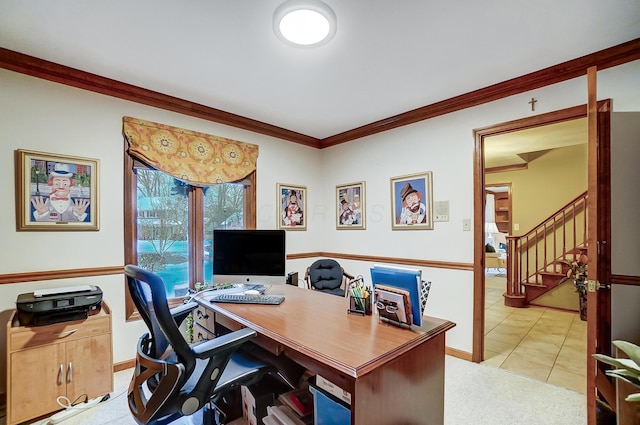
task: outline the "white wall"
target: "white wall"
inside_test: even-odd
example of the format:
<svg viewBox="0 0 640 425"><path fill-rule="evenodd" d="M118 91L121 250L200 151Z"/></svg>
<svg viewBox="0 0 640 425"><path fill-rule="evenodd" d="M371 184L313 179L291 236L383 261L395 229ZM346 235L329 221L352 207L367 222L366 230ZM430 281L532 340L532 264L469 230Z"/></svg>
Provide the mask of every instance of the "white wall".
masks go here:
<svg viewBox="0 0 640 425"><path fill-rule="evenodd" d="M123 160L122 116L131 116L261 145L258 166L258 228L276 228L276 183L284 183L308 186L308 230L287 232L288 253L323 251L465 263L473 263L473 232L462 230L462 220L473 216L473 129L586 103L586 81L583 77L322 150L318 150L233 128L56 84L0 69L0 182L0 195L5 202L0 203L0 234L3 240L0 274L91 267L119 266L123 264L122 164ZM16 148L100 158L100 232L15 232L13 152ZM447 346L470 353L472 348L473 272L426 267L422 273L434 283L425 313L458 323L447 335ZM434 230L391 231L390 177L432 170L434 201L450 201L450 222L436 222ZM124 323L124 280L121 275L60 281L0 285L0 313L14 308L17 294L45 286L63 286L92 283L100 286L114 311L114 362L121 362L133 358L135 343L143 328L140 323ZM614 97L614 110L640 110L640 60L599 73L599 98ZM366 181L367 230L335 230L335 186L358 181ZM352 260L340 262L352 273L368 277L370 263ZM287 270L298 271L301 279L311 259L289 261ZM530 111L529 101L532 96L538 99L535 112Z"/></svg>
<svg viewBox="0 0 640 425"><path fill-rule="evenodd" d="M318 160L317 150L265 136L162 110L93 93L0 69L0 194L6 201L0 203L0 233L3 243L0 249L0 274L6 274L95 267L122 266L124 262L123 221L123 155L122 116L131 116L197 131L221 136L259 145L257 184L258 228L276 228L276 182L282 182L312 185L317 180ZM100 230L96 232L16 232L15 227L14 176L14 153L16 148L100 159L99 196ZM112 308L114 362L134 359L136 342L145 329L142 321L125 323L125 284L123 274L77 279L69 279L0 285L0 319L5 323L18 295L38 288L93 284L100 286L104 293L104 299ZM299 235L290 234L287 242L292 253L318 250L314 237L317 232L312 229ZM5 365L5 331L0 338L0 361ZM5 367L0 367L0 388L4 388ZM283 167L286 162L297 167Z"/></svg>

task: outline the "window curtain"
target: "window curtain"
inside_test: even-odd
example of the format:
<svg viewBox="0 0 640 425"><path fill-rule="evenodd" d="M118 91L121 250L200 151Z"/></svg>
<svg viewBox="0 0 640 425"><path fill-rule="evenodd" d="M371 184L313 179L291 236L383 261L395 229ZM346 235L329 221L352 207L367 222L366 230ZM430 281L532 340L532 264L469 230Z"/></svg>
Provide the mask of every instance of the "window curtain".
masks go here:
<svg viewBox="0 0 640 425"><path fill-rule="evenodd" d="M128 143L128 153L137 159L180 180L192 185L203 186L240 181L255 171L259 150L259 146L234 140L129 117L123 117L123 134Z"/></svg>

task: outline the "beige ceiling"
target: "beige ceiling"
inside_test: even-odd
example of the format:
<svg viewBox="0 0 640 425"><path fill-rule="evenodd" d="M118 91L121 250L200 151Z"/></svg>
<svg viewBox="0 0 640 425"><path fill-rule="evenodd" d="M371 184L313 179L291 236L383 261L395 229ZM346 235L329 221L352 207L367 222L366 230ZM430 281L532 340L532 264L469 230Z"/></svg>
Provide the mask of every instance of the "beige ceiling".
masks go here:
<svg viewBox="0 0 640 425"><path fill-rule="evenodd" d="M484 150L485 160L485 168L490 168L529 163L552 149L587 143L587 118L581 118L573 120L489 137L485 138Z"/></svg>

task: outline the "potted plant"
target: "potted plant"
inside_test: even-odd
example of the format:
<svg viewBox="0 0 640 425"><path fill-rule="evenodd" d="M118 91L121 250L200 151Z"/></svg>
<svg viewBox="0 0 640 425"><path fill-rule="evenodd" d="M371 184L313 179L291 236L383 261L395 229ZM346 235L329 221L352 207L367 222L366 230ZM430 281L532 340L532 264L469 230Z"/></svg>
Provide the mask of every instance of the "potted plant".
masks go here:
<svg viewBox="0 0 640 425"><path fill-rule="evenodd" d="M581 320L586 321L587 319L587 268L588 256L583 254L577 259L572 261L564 260L561 261L567 268L566 276L561 279L560 284L568 280L572 280L573 282L579 297L579 311Z"/></svg>
<svg viewBox="0 0 640 425"><path fill-rule="evenodd" d="M605 373L609 376L625 381L636 387L640 388L640 347L632 343L625 341L617 340L612 343L615 346L627 355L630 358L615 358L601 354L593 354L593 357L599 361L613 366L617 369L607 370ZM628 395L624 401L633 402L640 402L640 392Z"/></svg>

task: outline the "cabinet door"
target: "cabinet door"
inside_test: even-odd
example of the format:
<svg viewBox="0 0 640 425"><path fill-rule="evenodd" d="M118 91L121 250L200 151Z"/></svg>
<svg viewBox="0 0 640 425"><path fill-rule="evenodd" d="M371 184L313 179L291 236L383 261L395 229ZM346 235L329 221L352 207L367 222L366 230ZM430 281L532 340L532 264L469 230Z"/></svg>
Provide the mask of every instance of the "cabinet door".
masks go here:
<svg viewBox="0 0 640 425"><path fill-rule="evenodd" d="M56 397L66 395L65 379L66 373L64 344L52 344L11 353L10 387L10 413L9 423L18 423L61 409Z"/></svg>
<svg viewBox="0 0 640 425"><path fill-rule="evenodd" d="M67 397L72 401L84 394L90 399L107 394L113 390L112 351L110 334L103 334L92 337L66 342L66 361L65 365L67 389Z"/></svg>

